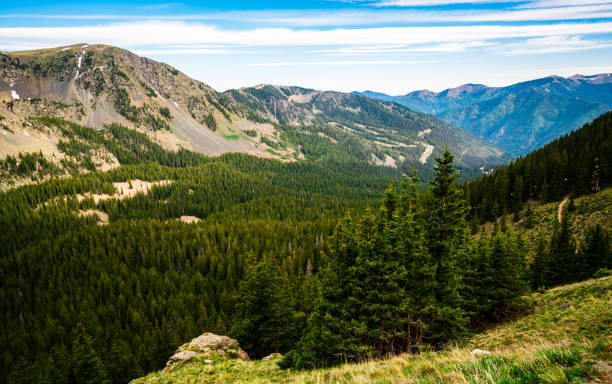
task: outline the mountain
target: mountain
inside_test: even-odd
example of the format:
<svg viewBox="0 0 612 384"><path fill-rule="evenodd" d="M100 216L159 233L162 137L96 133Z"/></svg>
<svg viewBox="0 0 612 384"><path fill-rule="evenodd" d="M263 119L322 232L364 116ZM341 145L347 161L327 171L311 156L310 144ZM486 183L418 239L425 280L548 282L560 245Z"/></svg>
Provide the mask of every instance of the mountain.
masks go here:
<svg viewBox="0 0 612 384"><path fill-rule="evenodd" d="M591 76L575 75L568 78L552 76L520 83L505 87L489 87L479 84L467 84L437 93L426 90L413 92L400 96L393 96L367 91L360 94L382 100L396 102L414 110L435 115L451 124L464 128L479 137L490 141L516 156L525 154L562 135L567 133L612 108L612 74L600 74Z"/></svg>
<svg viewBox="0 0 612 384"><path fill-rule="evenodd" d="M374 164L385 164L402 169L417 167L432 163L433 157L440 156L446 146L457 155L457 163L460 168L468 171L481 164L499 163L509 158L507 155L493 146L469 134L430 115L415 112L398 104L378 101L359 95L286 86L261 85L256 87L227 91L226 95L255 111L262 119L275 122L286 135L290 145L301 146L301 152L308 156L317 158L327 154L308 145L313 133L319 136L318 141L330 141L337 147L342 148L343 143L350 139L357 142L346 148L344 156L353 156L365 161L371 160ZM296 137L292 143L288 136Z"/></svg>
<svg viewBox="0 0 612 384"><path fill-rule="evenodd" d="M604 114L579 129L558 138L539 149L520 158L505 166L500 167L485 175L466 182L466 188L474 214L482 220L493 220L505 212L520 211L524 203L539 200L547 202L563 200L567 195L578 196L595 192L612 185L612 111Z"/></svg>
<svg viewBox="0 0 612 384"><path fill-rule="evenodd" d="M291 87L265 85L228 91L221 93L167 65L112 46L79 44L56 48L0 54L0 95L4 102L0 106L0 118L3 129L0 138L0 158L41 152L45 160L67 171L66 162L79 163L61 143L71 139L51 126L32 126L31 117L55 117L98 130L112 123L117 123L145 134L166 149L176 150L183 148L209 155L238 152L290 161L328 157L352 159L371 164L384 165L402 170L408 168L431 169L428 165L448 145L458 156L458 164L466 176L477 172L482 165L501 165L510 159L502 150L479 139L469 133L435 118L394 104L377 101L361 96ZM81 169L109 169L118 165L117 159L106 152L94 154L88 167L76 166Z"/></svg>

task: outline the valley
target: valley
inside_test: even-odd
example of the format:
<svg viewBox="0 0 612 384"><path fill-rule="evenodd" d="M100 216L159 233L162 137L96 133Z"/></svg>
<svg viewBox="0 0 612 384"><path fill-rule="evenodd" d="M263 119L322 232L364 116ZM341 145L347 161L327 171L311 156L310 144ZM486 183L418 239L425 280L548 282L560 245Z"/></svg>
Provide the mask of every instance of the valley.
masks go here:
<svg viewBox="0 0 612 384"><path fill-rule="evenodd" d="M609 381L610 343L612 191L612 112L608 112L608 76L541 79L506 89L470 85L436 94L425 91L407 95L404 102L381 94L363 95L268 84L218 91L168 65L110 45L85 43L45 49L0 53L0 345L0 383L228 383L232 382L333 383L417 382L560 383ZM233 338L218 351L198 355L189 341L208 332ZM521 111L516 117L498 113L499 104L512 111L545 110L555 117L535 126ZM575 99L576 95L600 97L591 103ZM542 99L542 86L556 90ZM485 128L463 127L469 119ZM178 347L179 358L164 369Z"/></svg>
<svg viewBox="0 0 612 384"><path fill-rule="evenodd" d="M566 78L558 76L551 76L502 87L490 87L479 84L467 84L436 93L428 90L416 91L404 95L394 96L368 91L356 93L381 100L395 102L417 111L432 114L449 123L462 128L479 137L494 143L506 151L516 156L524 155L592 120L596 117L612 108L612 75L608 73L588 76L576 75Z"/></svg>

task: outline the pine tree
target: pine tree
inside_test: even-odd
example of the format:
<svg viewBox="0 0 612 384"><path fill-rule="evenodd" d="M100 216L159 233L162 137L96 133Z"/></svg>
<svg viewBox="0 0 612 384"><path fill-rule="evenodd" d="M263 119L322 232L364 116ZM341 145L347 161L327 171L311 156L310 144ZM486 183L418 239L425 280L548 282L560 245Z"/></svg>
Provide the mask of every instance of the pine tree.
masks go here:
<svg viewBox="0 0 612 384"><path fill-rule="evenodd" d="M601 268L612 269L612 251L610 235L598 224L587 229L584 240L584 243L581 247L581 257L583 262L582 275L583 278L588 278Z"/></svg>
<svg viewBox="0 0 612 384"><path fill-rule="evenodd" d="M463 195L463 191L454 181L460 176L455 170L453 164L453 155L446 149L442 158L436 158L435 177L431 183L431 193L425 201L425 224L426 242L428 250L435 268L436 294L435 292L436 305L431 316L442 320L430 328L429 337L432 343L437 344L458 336L464 332L467 321L466 315L462 307L462 298L460 294L463 270L466 266L469 240L469 227L466 217L469 210Z"/></svg>
<svg viewBox="0 0 612 384"><path fill-rule="evenodd" d="M296 335L301 329L297 330L293 327L299 325L292 322L292 318L294 309L289 300L290 294L288 285L275 259L271 257L254 263L248 267L244 278L240 284L238 299L234 316L234 323L230 334L240 342L242 348L253 358L260 358L274 352L279 353L284 353L297 341Z"/></svg>
<svg viewBox="0 0 612 384"><path fill-rule="evenodd" d="M556 225L553 234L551 238L549 258L550 264L545 280L547 286L553 286L571 282L578 280L580 272L579 256L576 250L576 244L573 238L572 229L569 220L569 215L564 215L560 225Z"/></svg>
<svg viewBox="0 0 612 384"><path fill-rule="evenodd" d="M549 253L547 249L548 244L541 234L537 240L537 247L534 259L530 266L530 272L532 288L536 289L547 286L548 282L546 279L549 274L550 262Z"/></svg>
<svg viewBox="0 0 612 384"><path fill-rule="evenodd" d="M69 381L73 383L92 384L107 383L109 382L102 362L93 346L93 340L82 327L77 334L73 343L71 362L70 361Z"/></svg>
<svg viewBox="0 0 612 384"><path fill-rule="evenodd" d="M496 320L500 320L506 315L511 303L513 299L525 293L527 288L524 280L525 274L525 264L523 254L518 243L518 239L511 233L499 232L493 236L491 243L491 256L492 284L488 290L493 306L492 317Z"/></svg>

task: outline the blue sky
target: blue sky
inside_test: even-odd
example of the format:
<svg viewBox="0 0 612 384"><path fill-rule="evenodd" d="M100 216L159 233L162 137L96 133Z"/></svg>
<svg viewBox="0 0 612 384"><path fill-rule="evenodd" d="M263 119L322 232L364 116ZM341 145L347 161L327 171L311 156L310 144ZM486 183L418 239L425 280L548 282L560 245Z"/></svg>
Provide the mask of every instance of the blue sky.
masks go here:
<svg viewBox="0 0 612 384"><path fill-rule="evenodd" d="M4 1L0 8L0 50L10 51L84 43L101 43L115 45L172 65L191 76L221 90L265 83L296 85L312 88L346 91L366 89L397 94L425 88L437 91L469 82L498 86L554 74L564 75L612 72L612 1L584 0L540 0L518 1L478 0L346 0L274 1L178 1L174 2L136 1L95 2L77 1Z"/></svg>

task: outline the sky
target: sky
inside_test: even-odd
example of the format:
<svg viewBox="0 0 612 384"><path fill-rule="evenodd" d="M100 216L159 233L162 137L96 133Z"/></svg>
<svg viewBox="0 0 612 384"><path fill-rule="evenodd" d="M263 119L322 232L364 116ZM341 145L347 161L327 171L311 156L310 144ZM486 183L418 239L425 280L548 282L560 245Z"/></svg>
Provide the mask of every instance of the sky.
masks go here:
<svg viewBox="0 0 612 384"><path fill-rule="evenodd" d="M114 45L169 64L220 91L266 83L339 91L371 90L396 95L422 89L437 91L467 83L501 86L549 75L591 74L612 72L612 1L584 0L540 0L518 1L483 0L382 0L234 1L113 1L32 0L26 1L3 1L0 7L0 51L11 51L51 47L81 43Z"/></svg>

